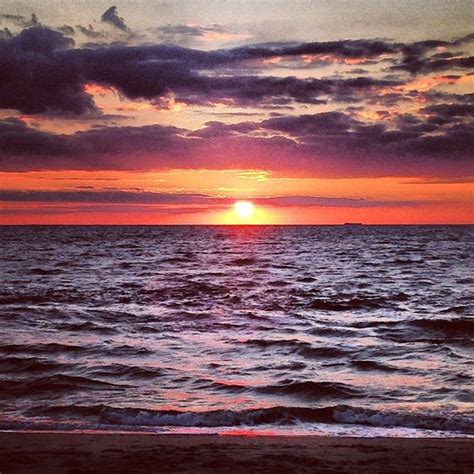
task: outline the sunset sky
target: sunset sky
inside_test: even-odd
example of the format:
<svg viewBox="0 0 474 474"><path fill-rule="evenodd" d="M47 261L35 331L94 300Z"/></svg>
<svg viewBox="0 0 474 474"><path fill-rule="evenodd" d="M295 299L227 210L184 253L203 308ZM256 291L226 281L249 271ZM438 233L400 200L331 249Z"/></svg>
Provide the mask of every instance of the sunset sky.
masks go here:
<svg viewBox="0 0 474 474"><path fill-rule="evenodd" d="M474 5L473 1L282 0L138 0L106 1L3 0L0 7L0 224L336 224L351 221L379 224L473 223L474 91ZM248 216L235 212L235 201L251 201L255 210Z"/></svg>

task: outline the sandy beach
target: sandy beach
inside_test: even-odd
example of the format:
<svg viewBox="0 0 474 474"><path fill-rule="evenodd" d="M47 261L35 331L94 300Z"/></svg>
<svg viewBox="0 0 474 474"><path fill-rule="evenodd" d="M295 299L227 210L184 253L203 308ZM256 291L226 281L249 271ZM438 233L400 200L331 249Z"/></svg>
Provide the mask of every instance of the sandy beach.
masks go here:
<svg viewBox="0 0 474 474"><path fill-rule="evenodd" d="M354 438L256 436L185 435L82 433L5 432L0 434L0 470L2 474L17 473L144 472L171 473L229 473L254 472L281 473L285 472L352 473L370 472L377 473L472 473L474 466L474 439L434 439Z"/></svg>

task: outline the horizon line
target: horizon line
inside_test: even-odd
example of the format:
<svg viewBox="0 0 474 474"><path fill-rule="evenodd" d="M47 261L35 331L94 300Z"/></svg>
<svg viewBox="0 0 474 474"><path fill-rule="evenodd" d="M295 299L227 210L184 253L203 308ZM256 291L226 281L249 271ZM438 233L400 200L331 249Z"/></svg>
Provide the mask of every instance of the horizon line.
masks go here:
<svg viewBox="0 0 474 474"><path fill-rule="evenodd" d="M198 224L194 223L186 224L84 224L80 223L72 224L71 223L65 224L58 223L52 224L6 224L0 223L0 228L3 227L362 227L403 226L407 227L414 226L474 226L474 223L391 223L362 223L306 224L217 224Z"/></svg>

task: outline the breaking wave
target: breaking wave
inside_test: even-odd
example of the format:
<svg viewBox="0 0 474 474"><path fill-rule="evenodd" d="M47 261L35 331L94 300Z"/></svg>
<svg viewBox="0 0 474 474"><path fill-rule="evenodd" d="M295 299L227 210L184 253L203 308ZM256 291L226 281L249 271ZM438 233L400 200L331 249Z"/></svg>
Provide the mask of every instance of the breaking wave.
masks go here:
<svg viewBox="0 0 474 474"><path fill-rule="evenodd" d="M356 406L338 405L316 408L284 406L277 406L261 409L252 409L239 411L227 410L219 410L199 412L192 412L173 410L153 410L133 408L121 408L102 406L61 406L36 410L34 414L49 415L54 414L64 419L87 418L99 425L108 425L125 427L227 427L273 425L277 426L292 425L297 425L305 423L314 424L341 424L391 428L411 428L429 430L450 431L474 435L474 416L468 418L455 414L447 414L443 415L411 412L407 413L396 411L379 411Z"/></svg>

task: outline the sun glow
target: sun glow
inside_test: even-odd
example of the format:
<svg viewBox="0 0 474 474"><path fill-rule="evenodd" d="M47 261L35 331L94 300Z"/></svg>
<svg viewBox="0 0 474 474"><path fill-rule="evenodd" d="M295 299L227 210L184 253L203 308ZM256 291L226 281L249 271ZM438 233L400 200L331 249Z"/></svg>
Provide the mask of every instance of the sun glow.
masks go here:
<svg viewBox="0 0 474 474"><path fill-rule="evenodd" d="M234 209L239 218L245 220L251 218L253 214L255 209L253 204L251 202L247 201L238 201L234 203Z"/></svg>

